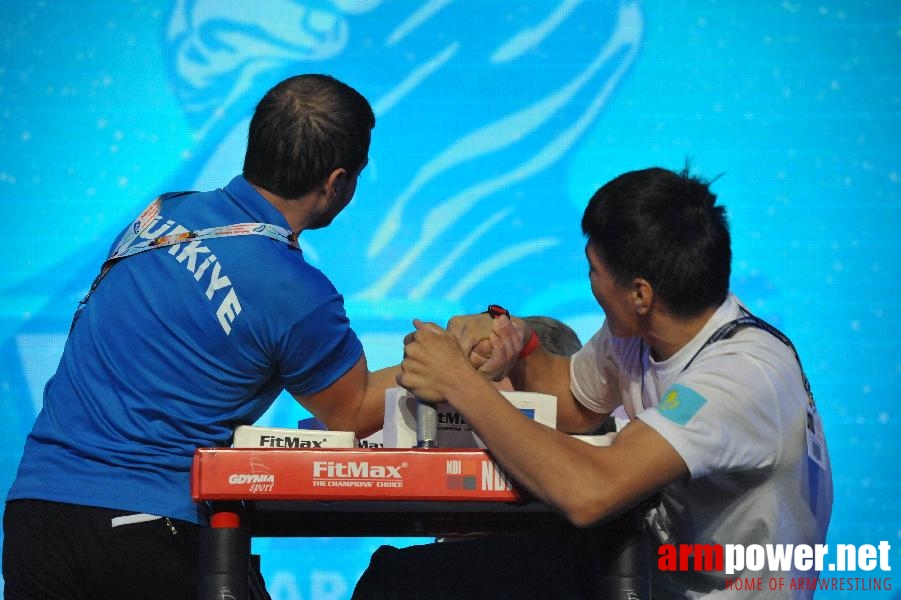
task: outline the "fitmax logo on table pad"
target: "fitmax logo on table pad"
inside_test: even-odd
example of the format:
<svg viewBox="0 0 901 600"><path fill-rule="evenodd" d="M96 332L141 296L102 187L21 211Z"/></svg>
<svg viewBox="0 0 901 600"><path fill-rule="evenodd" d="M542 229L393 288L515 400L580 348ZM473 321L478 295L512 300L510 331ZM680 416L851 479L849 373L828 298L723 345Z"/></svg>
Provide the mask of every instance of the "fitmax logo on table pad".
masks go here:
<svg viewBox="0 0 901 600"><path fill-rule="evenodd" d="M407 469L408 463L404 462L399 465L372 464L368 461L316 461L312 463L313 487L347 487L370 488L403 487L404 483L402 470Z"/></svg>

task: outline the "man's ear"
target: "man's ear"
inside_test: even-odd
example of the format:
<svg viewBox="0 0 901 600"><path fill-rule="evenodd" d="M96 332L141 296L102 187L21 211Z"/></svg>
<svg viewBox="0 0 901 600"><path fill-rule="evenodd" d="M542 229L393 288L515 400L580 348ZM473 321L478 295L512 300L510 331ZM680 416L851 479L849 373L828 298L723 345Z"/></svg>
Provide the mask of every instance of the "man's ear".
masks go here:
<svg viewBox="0 0 901 600"><path fill-rule="evenodd" d="M347 181L347 171L343 168L337 168L331 172L324 182L324 191L326 198L330 201L336 198L338 194L342 193L344 187Z"/></svg>
<svg viewBox="0 0 901 600"><path fill-rule="evenodd" d="M646 279L638 277L633 280L631 294L631 298L637 314L642 315L648 314L652 306L654 298L654 291L652 286Z"/></svg>

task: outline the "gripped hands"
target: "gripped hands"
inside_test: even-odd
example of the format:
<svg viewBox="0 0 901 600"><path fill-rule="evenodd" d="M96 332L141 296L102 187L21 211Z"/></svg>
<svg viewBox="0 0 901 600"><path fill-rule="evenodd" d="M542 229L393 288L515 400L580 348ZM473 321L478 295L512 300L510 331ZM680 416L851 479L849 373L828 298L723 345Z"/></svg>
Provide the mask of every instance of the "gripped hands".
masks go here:
<svg viewBox="0 0 901 600"><path fill-rule="evenodd" d="M473 367L488 378L495 381L503 379L515 363L522 346L522 333L510 318L506 316L492 317L486 313L455 316L449 320L447 330L457 338L460 346L467 355Z"/></svg>
<svg viewBox="0 0 901 600"><path fill-rule="evenodd" d="M398 384L410 391L418 398L430 402L440 402L446 400L453 386L468 377L479 376L461 347L458 338L434 323L413 319L415 330L404 338L404 357L400 365L401 371L396 380Z"/></svg>

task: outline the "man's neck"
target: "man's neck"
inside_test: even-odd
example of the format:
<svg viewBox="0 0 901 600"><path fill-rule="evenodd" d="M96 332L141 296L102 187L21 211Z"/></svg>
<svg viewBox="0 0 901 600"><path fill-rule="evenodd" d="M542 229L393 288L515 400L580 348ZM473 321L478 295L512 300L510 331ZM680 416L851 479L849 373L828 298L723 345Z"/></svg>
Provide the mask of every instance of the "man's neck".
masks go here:
<svg viewBox="0 0 901 600"><path fill-rule="evenodd" d="M307 227L311 211L310 204L305 197L294 200L288 200L265 189L254 184L251 184L257 192L281 213L285 218L289 226L296 236Z"/></svg>
<svg viewBox="0 0 901 600"><path fill-rule="evenodd" d="M651 348L653 358L657 361L663 361L673 356L693 339L703 328L718 308L710 308L699 315L688 319L681 319L665 313L656 313L646 335L642 336Z"/></svg>

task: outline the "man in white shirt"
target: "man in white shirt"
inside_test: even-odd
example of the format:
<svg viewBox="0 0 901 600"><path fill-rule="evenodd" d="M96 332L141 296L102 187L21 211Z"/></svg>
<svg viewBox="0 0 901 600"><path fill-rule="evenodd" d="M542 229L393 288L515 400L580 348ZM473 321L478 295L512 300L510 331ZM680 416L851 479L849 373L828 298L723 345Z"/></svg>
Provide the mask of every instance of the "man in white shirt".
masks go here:
<svg viewBox="0 0 901 600"><path fill-rule="evenodd" d="M453 318L446 331L431 323L415 322L416 330L407 337L399 383L426 401L448 401L472 425L497 460L520 485L582 528L608 519L659 493L663 500L652 515L661 542L721 551L725 545L823 544L833 503L831 469L819 418L797 355L785 336L748 313L729 291L731 244L725 211L705 182L687 174L654 168L622 174L599 189L588 204L582 221L592 292L607 317L601 329L573 358L554 356L542 350L526 322L494 313ZM747 565L728 575L720 564L689 564L654 574L654 598L800 598L813 592L768 589L769 578L816 575L815 571L799 573L749 569ZM558 397L558 432L532 422L516 412L459 350L474 346L493 332L493 354L480 370L495 376L507 373L516 389L549 393ZM609 447L593 447L560 432L589 432L620 405L632 419ZM751 577L765 582L762 591L734 590L729 581ZM548 576L546 572L523 569L518 578L524 581ZM401 565L404 550L391 560Z"/></svg>

